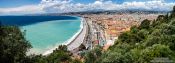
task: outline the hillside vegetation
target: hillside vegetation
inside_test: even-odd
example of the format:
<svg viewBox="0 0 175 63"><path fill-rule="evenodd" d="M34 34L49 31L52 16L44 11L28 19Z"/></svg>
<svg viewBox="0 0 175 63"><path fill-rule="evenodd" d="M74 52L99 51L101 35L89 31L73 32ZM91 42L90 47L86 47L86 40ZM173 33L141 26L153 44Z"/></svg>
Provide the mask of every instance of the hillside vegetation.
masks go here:
<svg viewBox="0 0 175 63"><path fill-rule="evenodd" d="M100 53L91 51L87 53L85 58L88 59L84 62L89 63L150 63L154 59L158 58L163 60L166 61L163 59L168 59L167 61L173 62L171 61L174 61L175 63L175 5L174 8L171 14L161 15L158 16L156 20L152 21L145 19L145 20L141 22L140 26L132 26L130 31L126 32L125 32L119 36L118 40L116 40L115 44L109 48L110 49L105 52L100 52L103 54L97 55ZM98 58L99 59L94 59L94 58Z"/></svg>

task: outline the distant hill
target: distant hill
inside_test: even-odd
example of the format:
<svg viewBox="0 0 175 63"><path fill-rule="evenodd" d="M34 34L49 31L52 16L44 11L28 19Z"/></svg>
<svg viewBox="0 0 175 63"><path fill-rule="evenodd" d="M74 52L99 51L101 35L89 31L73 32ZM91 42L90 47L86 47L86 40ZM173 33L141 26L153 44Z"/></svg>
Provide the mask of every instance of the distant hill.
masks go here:
<svg viewBox="0 0 175 63"><path fill-rule="evenodd" d="M133 9L131 10L107 10L109 11L101 10L96 10L98 11L91 10L79 12L75 12L61 13L52 13L38 14L30 14L30 17L32 15L33 16L40 15L44 16L42 15L47 16L53 16L66 15L82 15L95 14L117 14L128 13L133 14L131 13L136 13L141 14L139 13L146 14L156 14L161 13L165 14L171 12L169 11L155 11L143 10Z"/></svg>

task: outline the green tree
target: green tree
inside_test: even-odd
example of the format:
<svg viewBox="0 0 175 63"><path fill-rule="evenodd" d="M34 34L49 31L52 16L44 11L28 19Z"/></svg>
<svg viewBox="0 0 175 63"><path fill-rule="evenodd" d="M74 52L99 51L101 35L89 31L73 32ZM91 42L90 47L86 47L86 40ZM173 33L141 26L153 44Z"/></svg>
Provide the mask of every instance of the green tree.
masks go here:
<svg viewBox="0 0 175 63"><path fill-rule="evenodd" d="M163 15L159 15L156 20L157 21L162 21L163 20L165 16Z"/></svg>
<svg viewBox="0 0 175 63"><path fill-rule="evenodd" d="M96 46L96 48L86 53L85 54L85 63L100 63L101 62L102 48L100 46Z"/></svg>
<svg viewBox="0 0 175 63"><path fill-rule="evenodd" d="M154 45L147 47L144 49L135 48L131 50L131 56L134 62L132 63L150 63L151 60L155 58L162 57L167 57L172 58L169 56L171 56L173 52L169 49L169 47L164 45L158 44L154 44Z"/></svg>
<svg viewBox="0 0 175 63"><path fill-rule="evenodd" d="M119 43L119 44L112 46L115 48L108 50L110 51L108 51L104 53L103 52L102 59L102 63L132 63L131 56L130 52L129 52L132 47L132 45L130 45L127 43Z"/></svg>
<svg viewBox="0 0 175 63"><path fill-rule="evenodd" d="M79 60L80 59L75 59L70 63L84 63Z"/></svg>
<svg viewBox="0 0 175 63"><path fill-rule="evenodd" d="M175 16L175 6L174 6L170 16L170 18L174 18Z"/></svg>
<svg viewBox="0 0 175 63"><path fill-rule="evenodd" d="M0 31L1 29L0 42L0 62L3 63L23 63L26 57L26 52L27 52L30 47L31 49L31 47L30 43L26 40L24 36L21 32L19 28L14 26L1 26Z"/></svg>
<svg viewBox="0 0 175 63"><path fill-rule="evenodd" d="M146 19L142 21L140 25L140 28L143 29L148 29L150 26L150 21Z"/></svg>
<svg viewBox="0 0 175 63"><path fill-rule="evenodd" d="M26 58L28 58L26 62L24 63L48 63L46 57L47 56L37 55L31 55Z"/></svg>
<svg viewBox="0 0 175 63"><path fill-rule="evenodd" d="M68 50L67 52L67 46L63 45L60 45L57 49L53 51L54 52L50 54L46 57L48 58L46 58L48 63L56 63L67 62L65 63L70 62L72 61L71 54Z"/></svg>
<svg viewBox="0 0 175 63"><path fill-rule="evenodd" d="M164 18L164 20L166 23L170 22L169 19L169 14L167 13Z"/></svg>
<svg viewBox="0 0 175 63"><path fill-rule="evenodd" d="M130 31L132 32L130 33L137 33L139 30L137 26L132 26Z"/></svg>

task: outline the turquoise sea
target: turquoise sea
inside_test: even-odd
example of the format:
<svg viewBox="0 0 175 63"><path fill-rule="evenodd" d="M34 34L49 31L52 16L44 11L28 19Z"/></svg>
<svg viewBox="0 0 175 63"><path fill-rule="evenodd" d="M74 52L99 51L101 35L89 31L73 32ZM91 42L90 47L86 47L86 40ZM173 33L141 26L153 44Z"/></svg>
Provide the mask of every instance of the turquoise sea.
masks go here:
<svg viewBox="0 0 175 63"><path fill-rule="evenodd" d="M33 48L29 51L30 53L41 54L45 52L50 49L51 49L61 44L65 44L71 38L80 30L81 20L79 17L63 16L32 16L0 16L0 19L4 25L15 25L19 26L22 32L25 32L25 36L28 41L32 44Z"/></svg>

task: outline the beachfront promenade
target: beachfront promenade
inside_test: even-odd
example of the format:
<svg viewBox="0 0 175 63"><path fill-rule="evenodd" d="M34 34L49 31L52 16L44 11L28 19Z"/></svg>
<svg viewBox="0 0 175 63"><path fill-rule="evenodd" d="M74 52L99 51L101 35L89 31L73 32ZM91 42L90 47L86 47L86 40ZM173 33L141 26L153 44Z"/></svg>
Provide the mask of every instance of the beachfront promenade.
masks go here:
<svg viewBox="0 0 175 63"><path fill-rule="evenodd" d="M84 22L84 18L82 21L83 25L83 29L81 31L73 41L67 45L68 50L71 51L79 47L84 41L87 31L87 24L85 20Z"/></svg>

